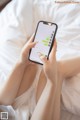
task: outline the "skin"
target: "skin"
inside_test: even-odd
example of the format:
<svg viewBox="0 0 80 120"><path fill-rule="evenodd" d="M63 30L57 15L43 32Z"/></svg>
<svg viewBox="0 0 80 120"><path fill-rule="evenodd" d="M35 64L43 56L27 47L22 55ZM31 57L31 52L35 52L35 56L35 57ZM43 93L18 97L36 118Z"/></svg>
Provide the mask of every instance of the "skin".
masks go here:
<svg viewBox="0 0 80 120"><path fill-rule="evenodd" d="M55 42L49 57L49 60L45 59L47 58L41 54L39 54L40 58L43 62L43 66L42 71L40 75L38 85L37 87L36 100L37 105L36 105L35 109L31 118L31 120L60 120L60 107L61 91L63 79L66 78L70 77L80 72L80 56L75 57L77 58L71 57L67 58L60 61L56 61L56 46L57 48L56 42ZM38 43L32 42L34 37L32 37L23 48L19 59L15 65L14 67L3 86L0 86L0 105L13 105L14 103L15 98L21 95L28 90L31 86L34 80L38 70L38 65L36 64L31 63L28 59L29 50L34 47ZM27 55L27 59L26 57Z"/></svg>

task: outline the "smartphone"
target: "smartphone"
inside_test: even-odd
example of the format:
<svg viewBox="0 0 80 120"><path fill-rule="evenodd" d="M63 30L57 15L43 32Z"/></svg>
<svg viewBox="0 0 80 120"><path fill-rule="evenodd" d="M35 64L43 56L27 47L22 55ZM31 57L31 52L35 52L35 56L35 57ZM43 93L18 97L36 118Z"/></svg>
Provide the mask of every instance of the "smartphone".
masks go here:
<svg viewBox="0 0 80 120"><path fill-rule="evenodd" d="M43 62L40 60L39 53L41 53L47 57L48 60L49 56L51 50L54 43L55 37L57 30L58 27L57 24L45 21L39 21L37 25L36 31L34 37L33 41L39 42L35 45L35 47L30 50L29 56L29 60L36 63L43 65Z"/></svg>

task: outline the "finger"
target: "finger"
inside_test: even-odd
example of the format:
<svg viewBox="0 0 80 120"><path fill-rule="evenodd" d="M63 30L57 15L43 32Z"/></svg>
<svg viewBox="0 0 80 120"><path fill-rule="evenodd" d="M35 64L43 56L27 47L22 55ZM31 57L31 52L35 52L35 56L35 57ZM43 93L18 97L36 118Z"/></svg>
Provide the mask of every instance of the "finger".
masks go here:
<svg viewBox="0 0 80 120"><path fill-rule="evenodd" d="M36 42L31 42L33 43L26 44L23 49L22 52L24 53L25 52L27 54L31 48L36 47L34 46L38 43Z"/></svg>
<svg viewBox="0 0 80 120"><path fill-rule="evenodd" d="M30 61L29 60L29 64L34 65L35 65L35 63Z"/></svg>
<svg viewBox="0 0 80 120"><path fill-rule="evenodd" d="M35 47L35 45L39 42L33 42L28 45L28 49L30 49L34 47Z"/></svg>
<svg viewBox="0 0 80 120"><path fill-rule="evenodd" d="M29 41L29 43L33 42L34 38L34 32Z"/></svg>
<svg viewBox="0 0 80 120"><path fill-rule="evenodd" d="M41 53L38 53L38 54L40 58L44 65L45 64L47 63L47 58L45 57L46 56Z"/></svg>
<svg viewBox="0 0 80 120"><path fill-rule="evenodd" d="M53 60L55 58L56 54L57 45L56 40L55 41L52 48L51 52L49 56L50 60Z"/></svg>

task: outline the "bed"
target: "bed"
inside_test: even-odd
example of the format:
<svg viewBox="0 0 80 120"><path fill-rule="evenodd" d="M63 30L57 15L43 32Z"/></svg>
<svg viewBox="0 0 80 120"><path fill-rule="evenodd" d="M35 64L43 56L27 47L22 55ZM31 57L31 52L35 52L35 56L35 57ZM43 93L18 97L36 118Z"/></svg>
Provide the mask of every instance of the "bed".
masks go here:
<svg viewBox="0 0 80 120"><path fill-rule="evenodd" d="M19 0L13 0L6 6L0 14L0 60L0 84L2 84L6 79L10 71L18 58L19 55L22 48L25 43L35 30L36 25L39 20L44 20L48 21L55 22L57 23L59 28L56 37L58 46L57 51L57 58L58 60L62 58L62 56L66 55L66 56L74 54L73 55L75 56L80 55L80 12L79 14L80 9L80 5L78 4L63 4L55 3L55 1L51 0L23 0L25 1ZM64 82L62 90L62 96L61 115L61 120L80 120L80 103L79 105L80 97L80 87L79 89L80 81L80 74L77 75L72 77L69 81L72 81L72 86L70 87L68 81L68 84L64 84L66 83ZM74 83L75 81L76 85L75 87ZM66 101L67 98L67 103Z"/></svg>

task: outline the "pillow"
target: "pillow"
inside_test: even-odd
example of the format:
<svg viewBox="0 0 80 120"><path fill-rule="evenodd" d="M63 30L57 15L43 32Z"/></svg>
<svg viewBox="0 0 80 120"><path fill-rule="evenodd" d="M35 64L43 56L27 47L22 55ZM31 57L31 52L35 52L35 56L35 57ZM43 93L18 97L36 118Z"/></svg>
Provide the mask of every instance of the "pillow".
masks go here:
<svg viewBox="0 0 80 120"><path fill-rule="evenodd" d="M3 10L0 15L0 79L2 76L2 81L5 80L13 66L17 60L21 50L23 46L27 40L29 36L33 33L32 30L32 3L28 0L23 0L25 1L19 0L14 0L10 2ZM27 13L30 12L30 14Z"/></svg>
<svg viewBox="0 0 80 120"><path fill-rule="evenodd" d="M80 32L79 34L80 28L80 15L79 17L80 6L77 4L58 4L53 2L55 1L51 0L46 0L48 1L44 0L42 2L42 0L40 1L36 0L36 2L34 2L34 7L33 5L34 11L34 24L35 22L34 26L36 24L39 19L40 21L40 19L49 21L54 22L58 24L58 31L56 37L58 41L59 45L71 48L78 50L80 50Z"/></svg>
<svg viewBox="0 0 80 120"><path fill-rule="evenodd" d="M16 42L17 41L17 43L18 45L18 43L22 45L23 44L26 42L26 37L28 36L29 38L29 36L32 31L31 26L32 28L32 24L29 23L32 23L32 16L33 18L32 13L32 6L28 0L27 1L25 0L24 1L20 0L13 0L13 1L9 3L1 13L0 16L0 29L1 27L0 32L1 34L0 39L2 39L2 41L8 40L9 42L9 40L12 41L10 40L14 39L12 40ZM21 37L21 39L25 39L25 40L22 40L18 41L20 40L14 40L16 37L14 36L16 36L18 37L16 38ZM32 14L28 14L28 10L29 12ZM13 34L13 37L12 36Z"/></svg>

